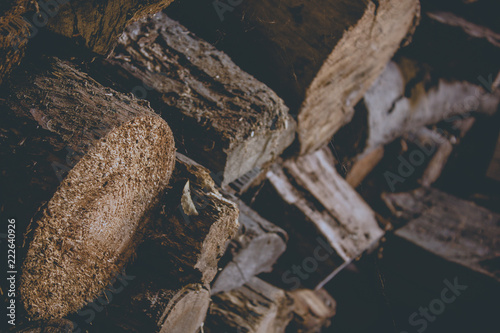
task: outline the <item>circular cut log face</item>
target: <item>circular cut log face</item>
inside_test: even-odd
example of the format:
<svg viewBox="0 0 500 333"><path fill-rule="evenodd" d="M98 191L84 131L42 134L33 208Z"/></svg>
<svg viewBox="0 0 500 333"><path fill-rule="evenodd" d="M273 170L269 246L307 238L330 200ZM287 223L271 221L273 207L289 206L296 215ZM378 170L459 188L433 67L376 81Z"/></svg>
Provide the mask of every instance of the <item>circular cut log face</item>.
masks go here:
<svg viewBox="0 0 500 333"><path fill-rule="evenodd" d="M169 127L160 117L148 115L138 117L113 129L90 149L68 174L42 212L24 263L20 289L23 303L30 317L37 319L58 318L77 310L96 297L128 260L135 250L142 228L147 220L146 215L168 183L175 161L174 141Z"/></svg>

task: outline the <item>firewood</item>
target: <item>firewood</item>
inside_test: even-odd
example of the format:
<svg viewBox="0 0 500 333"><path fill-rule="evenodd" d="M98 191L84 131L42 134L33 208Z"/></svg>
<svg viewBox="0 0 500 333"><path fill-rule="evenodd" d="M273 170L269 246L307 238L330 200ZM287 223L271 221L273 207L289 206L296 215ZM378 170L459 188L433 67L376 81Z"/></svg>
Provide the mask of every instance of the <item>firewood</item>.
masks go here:
<svg viewBox="0 0 500 333"><path fill-rule="evenodd" d="M33 223L28 229L30 242L22 267L20 282L20 297L30 317L34 319L59 318L78 309L97 295L116 272L120 271L134 252L151 210L167 185L174 166L175 152L173 137L167 123L146 106L135 99L105 88L67 62L52 58L28 64L16 73L15 80L9 83L10 93L5 103L10 110L4 110L2 117L9 120L1 124L8 134L3 136L2 155L10 157L11 167L2 172L2 183L8 188L15 188L18 184L37 191L31 199L19 204L16 197L9 200L21 210L32 210L39 206L42 200L48 200L33 219ZM65 147L71 149L75 158L81 157L76 164L64 166L69 172L59 185L50 164L59 160ZM28 168L25 180L13 177L17 167ZM31 157L35 157L35 164L23 165Z"/></svg>
<svg viewBox="0 0 500 333"><path fill-rule="evenodd" d="M286 244L288 237L286 232L282 229L264 219L242 202L238 200L239 212L240 210L239 221L242 229L239 235L232 240L227 251L229 254L228 262L217 277L212 287L212 293L216 293L225 291L229 291L245 284L253 277L264 272L271 272L272 268L276 261L286 249Z"/></svg>
<svg viewBox="0 0 500 333"><path fill-rule="evenodd" d="M293 308L293 318L287 329L291 332L304 333L319 333L322 329L330 326L332 317L336 314L336 301L329 295L327 291L323 289L315 290L300 289L290 292L289 294L294 301Z"/></svg>
<svg viewBox="0 0 500 333"><path fill-rule="evenodd" d="M231 291L217 294L212 297L212 302L209 309L204 327L204 331L208 333L223 332L228 332L275 333L284 332L287 326L292 318L293 302L286 292L267 283L257 278L252 278L246 285Z"/></svg>
<svg viewBox="0 0 500 333"><path fill-rule="evenodd" d="M282 288L295 289L301 286L312 288L324 285L328 281L347 264L375 245L384 233L378 225L372 210L335 170L334 159L327 147L312 154L303 156L295 160L288 160L280 167L276 166L267 173L267 179L250 206L265 218L283 228L290 235L286 252L278 261L274 274L281 279L271 281Z"/></svg>
<svg viewBox="0 0 500 333"><path fill-rule="evenodd" d="M140 279L142 282L134 286L109 306L105 318L99 318L97 322L102 331L113 332L120 331L141 333L146 332L158 333L162 332L175 333L196 333L203 324L210 302L210 290L201 284L190 284L180 287L174 288L157 276L149 277L144 276Z"/></svg>
<svg viewBox="0 0 500 333"><path fill-rule="evenodd" d="M169 5L174 0L106 0L102 1L97 5L93 2L89 0L56 0L65 4L59 5L54 1L46 1L58 9L48 13L51 18L47 26L49 30L66 37L79 41L94 52L101 54L106 54L110 52L116 43L118 37L127 25L147 15L156 13Z"/></svg>
<svg viewBox="0 0 500 333"><path fill-rule="evenodd" d="M442 258L499 280L497 265L499 253L500 225L500 215L489 210L435 189L420 188L411 192L392 194L384 194L383 198L389 208L396 219L407 224L394 233L400 237Z"/></svg>
<svg viewBox="0 0 500 333"><path fill-rule="evenodd" d="M458 115L465 115L472 111L492 115L497 109L500 102L500 94L495 92L491 93L478 82L474 83L463 81L450 81L434 76L435 72L431 71L426 65L407 58L402 57L390 62L383 73L365 95L362 101L356 106L357 110L352 122L344 127L334 136L333 143L341 164L347 168L347 178L356 180L353 185L359 184L362 179L377 163L365 162L383 146L410 131L423 126L433 124L450 117Z"/></svg>
<svg viewBox="0 0 500 333"><path fill-rule="evenodd" d="M237 67L229 57L195 36L183 27L163 14L159 13L129 26L119 40L118 45L108 62L115 65L111 68L99 69L99 71L108 73L119 72L118 78L108 77L113 82L123 82L128 85L123 88L151 101L152 105L171 124L179 151L205 166L218 175L224 186L253 169L274 160L294 139L295 124L282 100L267 87Z"/></svg>
<svg viewBox="0 0 500 333"><path fill-rule="evenodd" d="M212 281L218 270L218 263L231 239L235 236L238 230L238 208L236 204L224 198L218 190L208 170L182 155L177 153L177 162L170 186L161 204L161 211L155 220L142 247L146 254L142 255L147 266L155 266L166 278L180 281L206 284ZM155 264L158 258L164 258L162 265ZM152 262L145 258L151 258Z"/></svg>
<svg viewBox="0 0 500 333"><path fill-rule="evenodd" d="M326 2L322 1L241 1L232 6L223 1L184 0L172 5L168 12L195 33L227 52L237 64L276 91L298 118L298 138L301 153L313 151L328 142L333 134L352 117L353 108L373 82L378 77L405 37L412 32L419 18L419 0L350 1L340 0Z"/></svg>

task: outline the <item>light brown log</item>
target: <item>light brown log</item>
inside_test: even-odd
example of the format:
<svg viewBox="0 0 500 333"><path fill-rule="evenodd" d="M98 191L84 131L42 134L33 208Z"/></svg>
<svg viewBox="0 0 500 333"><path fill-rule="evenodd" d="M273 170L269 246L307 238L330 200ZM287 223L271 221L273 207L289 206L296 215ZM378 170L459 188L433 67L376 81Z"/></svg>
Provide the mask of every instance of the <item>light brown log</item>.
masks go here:
<svg viewBox="0 0 500 333"><path fill-rule="evenodd" d="M84 45L93 51L100 54L108 54L116 44L116 40L128 24L136 21L142 17L159 12L170 4L174 0L108 0L102 1L97 4L89 0L66 0L64 5L61 5L56 14L51 16L48 26L49 30L69 38L73 38L77 41L81 41Z"/></svg>
<svg viewBox="0 0 500 333"><path fill-rule="evenodd" d="M274 167L267 174L267 179L251 206L265 218L283 228L290 235L286 252L280 259L273 275L279 277L274 283L285 288L294 289L302 285L311 288L322 286L350 262L375 245L383 234L377 223L374 212L370 208L356 192L335 170L334 159L327 147L312 154L284 162L283 167Z"/></svg>
<svg viewBox="0 0 500 333"><path fill-rule="evenodd" d="M442 258L499 280L498 259L500 255L500 215L492 212L475 204L455 197L435 189L427 189L421 188L408 193L384 194L383 198L396 219L408 224L396 231L396 235Z"/></svg>
<svg viewBox="0 0 500 333"><path fill-rule="evenodd" d="M107 73L119 72L115 77L107 77L113 82L122 82L126 85L124 89L135 93L141 98L147 98L169 123L173 129L177 144L182 153L202 164L218 175L219 181L225 185L238 178L253 169L269 163L278 157L294 138L295 124L282 100L272 91L236 66L228 56L195 36L182 26L160 12L129 26L119 40L119 44L109 60L113 67L103 69Z"/></svg>
<svg viewBox="0 0 500 333"><path fill-rule="evenodd" d="M9 83L10 94L7 99L4 128L23 140L9 142L10 136L2 137L8 143L2 146L2 155L12 153L10 158L11 166L2 173L2 182L10 189L22 183L37 191L20 208L33 212L44 199L48 201L34 218L29 230L30 240L20 279L20 299L32 319L58 318L76 310L98 295L114 274L122 269L133 253L149 220L149 213L167 186L174 164L174 146L172 134L167 124L148 107L134 99L104 87L66 62L52 58L29 64L15 74L16 80ZM80 161L65 167L69 172L59 185L50 167L51 162L58 161L64 148L69 148ZM27 158L30 169L25 180L11 177L20 162L22 167ZM17 197L12 197L9 202L16 202ZM45 178L47 172L52 174Z"/></svg>
<svg viewBox="0 0 500 333"><path fill-rule="evenodd" d="M241 1L232 6L220 1L184 0L170 7L172 15L196 34L215 44L230 55L238 65L267 84L280 95L298 118L298 136L301 153L313 151L328 142L333 134L352 117L353 108L383 69L403 40L414 28L419 16L419 1L411 0L353 1L338 0L326 2L318 0L256 1Z"/></svg>
<svg viewBox="0 0 500 333"><path fill-rule="evenodd" d="M252 278L246 285L231 291L217 294L212 297L212 301L203 330L208 333L224 332L278 333L283 332L292 318L292 310L293 302L286 292L271 285L257 278Z"/></svg>
<svg viewBox="0 0 500 333"><path fill-rule="evenodd" d="M217 277L212 287L212 293L229 291L245 284L253 277L264 272L271 272L276 261L286 249L286 243L288 239L287 233L282 229L264 219L242 202L238 200L239 212L239 222L241 226L240 234L235 237L231 242L227 250L228 254L228 262Z"/></svg>
<svg viewBox="0 0 500 333"><path fill-rule="evenodd" d="M182 155L177 153L177 160L175 170L168 190L161 204L161 210L148 234L148 238L143 245L144 251L143 258L151 258L150 266L156 266L166 279L207 284L212 281L218 270L218 263L231 239L235 236L239 228L238 217L238 208L236 204L224 198L215 186L208 170ZM158 258L164 258L161 265L154 264Z"/></svg>
<svg viewBox="0 0 500 333"><path fill-rule="evenodd" d="M291 332L304 333L318 333L330 326L332 317L334 317L336 310L336 301L329 295L327 291L323 289L315 290L300 289L288 293L294 302L293 307L293 318L287 330Z"/></svg>

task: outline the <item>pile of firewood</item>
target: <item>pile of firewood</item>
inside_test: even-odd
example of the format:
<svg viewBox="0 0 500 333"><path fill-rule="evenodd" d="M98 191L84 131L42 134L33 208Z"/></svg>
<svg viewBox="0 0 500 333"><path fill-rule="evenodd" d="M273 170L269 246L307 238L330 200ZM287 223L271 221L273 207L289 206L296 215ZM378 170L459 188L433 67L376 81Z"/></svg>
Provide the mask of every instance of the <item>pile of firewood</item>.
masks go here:
<svg viewBox="0 0 500 333"><path fill-rule="evenodd" d="M177 0L167 8L171 0L40 1L12 0L0 5L0 120L1 220L16 219L18 268L15 322L9 329L21 332L319 332L330 326L338 305L324 287L338 273L365 254L380 251L386 236L402 238L433 254L499 281L500 219L494 195L466 195L450 186L437 186L449 170L461 162L461 146L479 120L497 121L500 101L500 27L497 22L498 4L486 1L376 0L228 1ZM485 144L482 168L485 181L500 183L500 140Z"/></svg>

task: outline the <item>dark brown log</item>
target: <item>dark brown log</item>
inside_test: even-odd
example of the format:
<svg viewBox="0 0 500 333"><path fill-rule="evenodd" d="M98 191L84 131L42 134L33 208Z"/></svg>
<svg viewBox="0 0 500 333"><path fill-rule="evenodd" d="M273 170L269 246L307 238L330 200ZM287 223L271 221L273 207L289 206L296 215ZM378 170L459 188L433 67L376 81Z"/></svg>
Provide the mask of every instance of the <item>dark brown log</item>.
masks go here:
<svg viewBox="0 0 500 333"><path fill-rule="evenodd" d="M495 113L500 103L500 94L482 86L481 82L471 83L464 81L448 81L435 76L436 72L429 70L427 65L405 58L400 58L394 62L390 62L383 73L365 95L363 99L356 107L356 114L352 122L340 130L334 137L334 147L340 162L347 170L347 177L354 185L358 185L363 177L367 175L377 163L366 163L374 154L378 156L381 147L410 131L423 126L433 124L455 115L463 115L472 112L491 114Z"/></svg>
<svg viewBox="0 0 500 333"><path fill-rule="evenodd" d="M114 67L104 70L109 73L119 71L117 79L109 78L114 82L120 81L130 85L123 88L151 101L153 105L171 125L180 151L218 174L218 178L225 185L255 168L274 160L294 139L295 124L282 100L267 87L237 67L228 56L196 37L183 27L163 14L159 13L129 26L120 38L119 43L109 61Z"/></svg>
<svg viewBox="0 0 500 333"><path fill-rule="evenodd" d="M239 226L238 221L238 208L236 204L224 198L216 188L208 170L185 157L177 153L177 162L170 186L162 202L162 208L144 244L144 251L143 258L151 258L147 265L155 267L168 279L206 284L210 283L216 275L218 268L218 263L231 239L235 236ZM162 265L156 264L161 257Z"/></svg>
<svg viewBox="0 0 500 333"><path fill-rule="evenodd" d="M208 288L200 284L189 284L182 287L173 289L160 280L143 278L143 282L133 288L117 302L110 305L106 317L97 323L103 332L133 332L140 333L145 332L160 333L196 333L203 324L210 302L210 292Z"/></svg>
<svg viewBox="0 0 500 333"><path fill-rule="evenodd" d="M272 280L276 285L294 289L302 285L311 288L324 285L328 281L347 264L375 245L383 234L377 223L374 212L335 170L334 159L327 147L312 154L301 157L295 161L291 160L285 162L282 167L275 166L267 174L267 179L251 206L264 217L283 228L289 235L289 244L285 253L278 261Z"/></svg>
<svg viewBox="0 0 500 333"><path fill-rule="evenodd" d="M167 186L174 164L175 151L172 134L167 124L148 107L134 99L104 87L66 62L55 59L44 59L39 62L27 65L16 73L15 80L9 84L10 93L5 104L10 108L3 116L9 120L2 124L7 135L3 138L2 155L15 152L10 158L11 166L2 173L2 182L10 189L23 182L39 192L20 209L31 210L40 206L40 200L48 200L34 219L29 229L31 241L23 264L20 285L20 298L31 318L49 319L61 317L78 309L99 294L116 272L120 271L134 253L143 229L148 222L149 213ZM56 161L64 148L69 148L79 160L76 164L64 166L69 172L60 185L47 164ZM16 162L24 163L24 148L35 157L35 167L29 161L27 179L11 178ZM21 141L10 141L9 132L16 138L21 137ZM45 171L53 174L45 179ZM43 129L34 130L35 124Z"/></svg>
<svg viewBox="0 0 500 333"><path fill-rule="evenodd" d="M87 0L56 0L65 3L58 8L55 14L49 13L51 17L48 26L49 30L64 36L80 41L87 47L93 51L100 54L106 54L110 52L115 45L118 37L123 31L127 25L138 20L142 17L159 12L170 4L174 0L105 0L96 5L93 1Z"/></svg>
<svg viewBox="0 0 500 333"><path fill-rule="evenodd" d="M384 194L383 198L395 218L408 224L396 231L396 235L440 257L491 277L500 280L498 261L500 254L500 215L492 212L475 204L455 197L435 189L427 189L421 188L411 192L394 194Z"/></svg>
<svg viewBox="0 0 500 333"><path fill-rule="evenodd" d="M36 5L34 0L10 0L4 1L0 4L0 85L4 79L20 62L24 55L26 45L30 36L30 23L22 18L28 11L36 9Z"/></svg>
<svg viewBox="0 0 500 333"><path fill-rule="evenodd" d="M383 69L405 37L415 26L419 16L419 1L412 0L352 1L339 0L333 1L240 1L229 4L223 1L185 0L171 6L173 15L191 30L228 53L243 69L254 75L275 90L284 100L298 118L298 137L302 153L313 151L328 142L333 134L352 117L353 108Z"/></svg>
<svg viewBox="0 0 500 333"><path fill-rule="evenodd" d="M330 326L332 317L336 314L336 301L329 295L327 291L323 289L315 290L300 289L290 292L289 294L294 301L293 310L293 318L286 331L301 333L318 333Z"/></svg>
<svg viewBox="0 0 500 333"><path fill-rule="evenodd" d="M293 302L286 292L271 285L257 278L253 278L245 285L232 291L217 294L212 297L212 303L210 307L204 327L204 331L208 333L230 332L273 333L285 332L285 329L292 318L292 310Z"/></svg>
<svg viewBox="0 0 500 333"><path fill-rule="evenodd" d="M225 265L212 286L212 293L229 291L245 284L253 277L264 272L271 272L272 268L276 261L286 249L286 243L288 239L287 233L282 229L264 219L242 202L238 200L239 212L240 210L239 221L241 228L240 234L236 237L232 241L227 250L229 263Z"/></svg>

